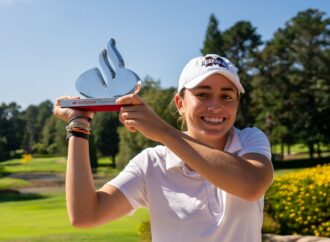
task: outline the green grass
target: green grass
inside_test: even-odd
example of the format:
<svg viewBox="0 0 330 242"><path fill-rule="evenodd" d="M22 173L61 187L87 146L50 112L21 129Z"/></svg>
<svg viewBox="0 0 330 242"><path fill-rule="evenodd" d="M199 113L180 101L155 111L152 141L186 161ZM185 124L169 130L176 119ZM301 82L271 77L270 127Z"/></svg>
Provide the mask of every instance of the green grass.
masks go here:
<svg viewBox="0 0 330 242"><path fill-rule="evenodd" d="M3 162L0 163L0 168L1 172L10 173L16 173L37 172L65 172L66 166L66 161L64 157L52 157L50 158L34 158L26 164L22 164L21 159L14 159Z"/></svg>
<svg viewBox="0 0 330 242"><path fill-rule="evenodd" d="M0 162L0 173L40 173L44 172L47 173L65 173L66 169L66 157L41 157L39 158L34 158L26 164L22 163L21 159L14 159L3 162ZM98 159L98 163L99 167L97 169L97 175L105 175L109 177L113 177L117 175L120 171L119 169L114 169L110 167L111 159L103 157Z"/></svg>
<svg viewBox="0 0 330 242"><path fill-rule="evenodd" d="M13 159L0 163L0 190L11 189L5 193L0 194L0 241L38 242L59 241L112 241L114 242L137 241L137 225L148 217L147 210L138 210L135 215L130 217L125 217L119 220L94 229L77 229L70 225L66 211L65 198L63 193L42 195L38 194L21 194L15 191L15 189L32 185L29 181L21 179L6 177L9 173L65 173L66 165L66 157L35 157L26 164L22 163L21 159ZM110 178L118 174L120 170L110 168L111 160L108 158L103 158L99 160L99 166L96 176L100 176Z"/></svg>
<svg viewBox="0 0 330 242"><path fill-rule="evenodd" d="M307 146L303 144L297 144L290 146L291 154L298 153L308 153L309 150ZM273 147L273 152L276 153L280 153L281 151L281 145L279 144L275 144ZM329 151L330 146L321 145L320 149L321 149L322 153L323 152ZM284 149L284 153L287 154L288 150L288 148L285 144ZM316 152L317 148L315 145L315 150Z"/></svg>
<svg viewBox="0 0 330 242"><path fill-rule="evenodd" d="M135 235L130 237L126 235L124 234L126 233L117 233L119 232L113 233L108 232L106 233L92 234L88 234L81 232L80 234L76 233L58 234L42 236L35 237L25 238L10 240L6 240L6 242L78 242L76 241L83 242L81 241L88 242L102 242L106 241L117 242L137 242L138 240L136 236Z"/></svg>
<svg viewBox="0 0 330 242"><path fill-rule="evenodd" d="M0 222L1 226L0 241L83 241L110 241L114 242L133 241L137 241L137 225L147 218L148 214L146 210L142 209L138 210L134 216L130 217L125 217L119 220L94 229L78 229L71 226L66 213L65 199L64 195L56 195L45 198L36 200L13 202L4 202L0 203Z"/></svg>
<svg viewBox="0 0 330 242"><path fill-rule="evenodd" d="M0 178L0 190L7 189L17 188L22 187L29 186L31 184L30 182L23 179L13 178L6 177L4 178Z"/></svg>
<svg viewBox="0 0 330 242"><path fill-rule="evenodd" d="M108 157L103 157L98 159L98 163L97 174L102 175L106 175L112 177L114 177L121 171L117 168L112 168L111 166L112 162L110 158Z"/></svg>

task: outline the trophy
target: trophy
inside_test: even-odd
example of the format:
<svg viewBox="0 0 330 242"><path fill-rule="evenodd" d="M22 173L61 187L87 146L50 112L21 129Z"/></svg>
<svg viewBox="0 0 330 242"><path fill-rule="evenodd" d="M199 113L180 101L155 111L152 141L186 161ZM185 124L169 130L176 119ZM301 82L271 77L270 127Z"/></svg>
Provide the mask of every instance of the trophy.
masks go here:
<svg viewBox="0 0 330 242"><path fill-rule="evenodd" d="M140 79L138 75L132 71L125 68L124 60L123 59L116 47L116 43L114 39L110 39L107 46L107 49L102 50L99 56L99 62L102 72L96 67L93 68L81 74L76 81L76 88L78 92L86 98L80 99L69 99L61 100L61 107L74 108L96 112L109 111L120 111L121 105L116 105L116 99L121 96L132 93L134 92Z"/></svg>

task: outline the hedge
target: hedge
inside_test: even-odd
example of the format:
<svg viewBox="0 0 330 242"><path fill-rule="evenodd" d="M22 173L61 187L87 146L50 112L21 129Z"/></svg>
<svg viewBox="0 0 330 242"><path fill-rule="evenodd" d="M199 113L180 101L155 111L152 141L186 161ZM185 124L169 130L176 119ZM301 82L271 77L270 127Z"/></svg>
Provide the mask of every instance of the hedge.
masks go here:
<svg viewBox="0 0 330 242"><path fill-rule="evenodd" d="M280 226L279 230L281 234L292 234L311 235L329 237L330 235L330 199L329 195L330 173L330 164L319 166L302 170L297 172L290 172L280 176L276 177L273 184L267 192L265 198L265 213L269 214Z"/></svg>

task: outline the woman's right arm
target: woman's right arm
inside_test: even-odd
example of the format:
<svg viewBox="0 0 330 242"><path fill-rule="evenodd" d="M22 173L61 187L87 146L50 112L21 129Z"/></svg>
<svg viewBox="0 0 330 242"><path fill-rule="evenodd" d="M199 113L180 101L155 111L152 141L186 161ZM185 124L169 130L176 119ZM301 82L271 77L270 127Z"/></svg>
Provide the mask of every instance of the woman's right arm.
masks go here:
<svg viewBox="0 0 330 242"><path fill-rule="evenodd" d="M89 147L88 140L79 137L71 136L68 141L68 155L67 160L66 183L65 187L66 191L66 200L68 213L71 223L76 227L94 227L118 218L128 213L132 208L125 196L117 189L115 187L108 185L103 186L100 190L96 191L91 170L89 156ZM81 117L77 119L80 122L84 122L88 125L88 118L93 118L93 113L75 109L63 108L60 107L60 99L76 98L78 97L63 97L58 99L57 98L54 108L54 115L59 118L67 122L76 117Z"/></svg>

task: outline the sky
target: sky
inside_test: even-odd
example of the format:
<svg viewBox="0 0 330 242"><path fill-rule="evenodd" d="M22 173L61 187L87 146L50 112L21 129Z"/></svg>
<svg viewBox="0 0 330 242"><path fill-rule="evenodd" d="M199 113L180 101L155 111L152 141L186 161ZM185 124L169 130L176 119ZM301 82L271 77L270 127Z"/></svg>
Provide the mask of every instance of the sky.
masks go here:
<svg viewBox="0 0 330 242"><path fill-rule="evenodd" d="M329 18L330 10L330 0L278 0L274 1L266 0L202 0L169 0L165 1L147 0L134 1L122 0L0 0L0 103L16 102L23 109L30 105L37 105L46 100L54 101L57 97L65 95L79 95L74 86L78 76L85 71L94 67L99 67L98 60L99 53L105 48L110 38L115 38L117 47L124 59L126 67L134 71L143 79L147 76L160 81L162 87L176 87L182 69L191 58L201 55L200 50L202 48L210 15L214 14L219 22L219 28L222 32L241 20L250 21L264 41L271 39L276 29L285 27L285 23L299 12L311 8L316 8L324 12Z"/></svg>

